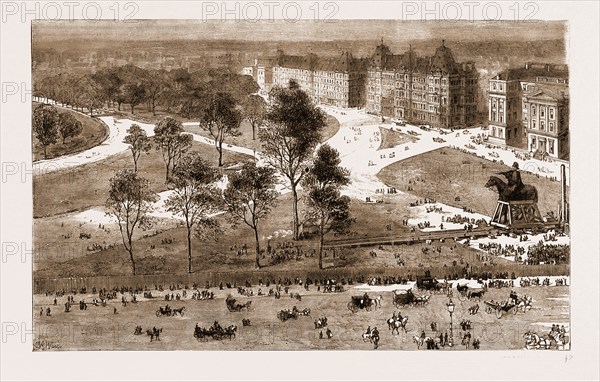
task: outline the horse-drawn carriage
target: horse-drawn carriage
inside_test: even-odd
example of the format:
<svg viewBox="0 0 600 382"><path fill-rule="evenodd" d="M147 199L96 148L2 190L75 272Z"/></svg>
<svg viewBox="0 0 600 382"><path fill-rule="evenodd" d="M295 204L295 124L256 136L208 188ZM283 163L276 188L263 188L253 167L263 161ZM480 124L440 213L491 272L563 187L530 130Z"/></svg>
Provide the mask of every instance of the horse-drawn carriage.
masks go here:
<svg viewBox="0 0 600 382"><path fill-rule="evenodd" d="M393 303L395 307L399 309L406 305L412 304L414 303L416 298L412 291L412 289L408 289L406 292L394 291L394 296Z"/></svg>
<svg viewBox="0 0 600 382"><path fill-rule="evenodd" d="M181 317L182 316L184 315L185 307L183 307L175 309L171 308L168 304L163 309L162 305L156 312L156 317L166 316L168 317L177 315L178 313Z"/></svg>
<svg viewBox="0 0 600 382"><path fill-rule="evenodd" d="M450 285L446 282L443 283L430 276L428 272L423 276L417 276L417 280L415 286L415 291L427 291L435 293L446 293Z"/></svg>
<svg viewBox="0 0 600 382"><path fill-rule="evenodd" d="M249 309L251 305L252 301L248 301L242 304L235 302L238 301L230 296L228 296L225 301L226 303L227 309L231 312L239 312L243 309L249 310Z"/></svg>
<svg viewBox="0 0 600 382"><path fill-rule="evenodd" d="M278 312L277 317L280 321L284 322L290 319L298 319L298 317L303 316L310 316L310 309L306 308L301 311L296 308L296 306L294 306L291 310L289 309L282 310Z"/></svg>
<svg viewBox="0 0 600 382"><path fill-rule="evenodd" d="M217 321L209 328L202 328L196 325L194 332L194 337L199 341L203 340L206 341L210 338L216 340L220 340L228 336L230 340L235 338L235 333L237 330L237 326L233 325L223 328Z"/></svg>
<svg viewBox="0 0 600 382"><path fill-rule="evenodd" d="M366 292L364 295L356 296L352 296L350 301L347 306L352 313L356 313L360 310L365 309L366 311L370 311L373 305L373 299L369 298Z"/></svg>
<svg viewBox="0 0 600 382"><path fill-rule="evenodd" d="M507 301L497 302L493 300L483 302L486 304L486 312L489 314L495 313L497 318L500 319L505 312L511 312L516 315L518 311L517 303Z"/></svg>

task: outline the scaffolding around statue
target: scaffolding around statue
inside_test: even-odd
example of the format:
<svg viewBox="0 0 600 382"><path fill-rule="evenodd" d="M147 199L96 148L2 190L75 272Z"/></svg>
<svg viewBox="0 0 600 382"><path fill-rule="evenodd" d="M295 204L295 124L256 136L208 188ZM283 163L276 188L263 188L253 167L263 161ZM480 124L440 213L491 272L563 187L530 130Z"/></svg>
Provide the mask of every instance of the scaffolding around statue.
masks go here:
<svg viewBox="0 0 600 382"><path fill-rule="evenodd" d="M536 201L531 200L511 201L504 201L498 200L494 214L492 216L491 224L503 228L513 228L511 229L530 228L539 225L543 226L544 222L539 211Z"/></svg>

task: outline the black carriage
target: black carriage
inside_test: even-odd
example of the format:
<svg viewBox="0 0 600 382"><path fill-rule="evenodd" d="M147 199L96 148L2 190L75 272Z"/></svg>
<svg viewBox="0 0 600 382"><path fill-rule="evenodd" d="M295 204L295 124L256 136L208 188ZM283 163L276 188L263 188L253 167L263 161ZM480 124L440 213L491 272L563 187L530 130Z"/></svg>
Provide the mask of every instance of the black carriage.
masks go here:
<svg viewBox="0 0 600 382"><path fill-rule="evenodd" d="M352 296L350 301L347 306L349 310L353 313L355 313L359 311L360 310L365 309L366 311L370 311L372 307L372 299L368 297L365 297L365 295L360 295L362 296Z"/></svg>
<svg viewBox="0 0 600 382"><path fill-rule="evenodd" d="M162 305L156 312L156 316L159 317L163 316L167 316L169 317L173 315L173 309L167 305L163 309Z"/></svg>
<svg viewBox="0 0 600 382"><path fill-rule="evenodd" d="M394 298L393 303L395 307L399 309L405 306L405 305L414 304L416 299L412 291L412 289L409 289L405 292L394 291Z"/></svg>
<svg viewBox="0 0 600 382"><path fill-rule="evenodd" d="M209 337L215 340L220 340L226 337L228 337L230 340L235 337L235 332L237 331L237 327L234 325L224 328L217 324L207 329L196 326L194 330L194 337L199 341L208 341Z"/></svg>
<svg viewBox="0 0 600 382"><path fill-rule="evenodd" d="M415 286L415 291L428 291L434 293L444 293L448 290L448 286L447 282L442 283L437 280L433 277L432 277L427 273L423 276L417 276L417 280Z"/></svg>
<svg viewBox="0 0 600 382"><path fill-rule="evenodd" d="M278 312L277 317L280 321L284 322L290 319L298 319L298 311L294 310L288 310L290 309L286 310L282 310Z"/></svg>

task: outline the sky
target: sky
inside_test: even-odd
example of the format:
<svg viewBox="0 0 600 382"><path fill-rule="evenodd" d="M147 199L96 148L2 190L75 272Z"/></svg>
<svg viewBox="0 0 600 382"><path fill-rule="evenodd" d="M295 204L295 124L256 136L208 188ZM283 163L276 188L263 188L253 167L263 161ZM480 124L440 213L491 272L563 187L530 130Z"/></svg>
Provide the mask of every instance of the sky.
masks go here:
<svg viewBox="0 0 600 382"><path fill-rule="evenodd" d="M382 39L395 40L422 40L436 38L467 41L496 40L524 40L559 39L564 38L568 27L565 22L557 21L512 22L508 21L460 21L456 22L442 21L360 20L338 20L330 22L316 22L305 20L294 22L275 21L243 22L211 20L204 22L200 20L136 20L127 23L110 21L88 21L80 20L54 22L38 21L32 22L32 36L34 41L96 38L124 40L168 40L177 39L293 41L364 40Z"/></svg>

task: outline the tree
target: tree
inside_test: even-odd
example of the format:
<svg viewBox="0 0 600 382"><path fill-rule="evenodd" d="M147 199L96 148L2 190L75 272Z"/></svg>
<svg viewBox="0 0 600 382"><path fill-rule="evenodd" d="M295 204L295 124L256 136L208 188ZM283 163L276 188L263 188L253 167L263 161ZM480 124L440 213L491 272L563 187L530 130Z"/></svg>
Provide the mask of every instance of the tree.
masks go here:
<svg viewBox="0 0 600 382"><path fill-rule="evenodd" d="M152 223L148 213L152 211L152 203L156 202L159 198L157 194L149 189L149 184L148 180L140 176L135 172L131 170L120 170L114 177L110 179L109 196L106 203L108 213L114 215L117 220L125 249L129 252L133 275L137 274L134 256L132 240L135 229L139 227L146 228Z"/></svg>
<svg viewBox="0 0 600 382"><path fill-rule="evenodd" d="M141 103L145 99L146 95L145 87L143 83L137 84L130 83L124 86L124 98L126 103L130 104L131 108L131 113L134 114L134 107Z"/></svg>
<svg viewBox="0 0 600 382"><path fill-rule="evenodd" d="M66 139L70 137L75 137L81 134L83 127L81 122L68 112L58 114L58 128L60 132L62 139L62 143L64 144Z"/></svg>
<svg viewBox="0 0 600 382"><path fill-rule="evenodd" d="M262 96L256 95L249 95L244 104L244 117L250 122L252 129L252 139L255 140L256 136L256 128L260 126L264 122L266 115L266 103Z"/></svg>
<svg viewBox="0 0 600 382"><path fill-rule="evenodd" d="M239 128L242 118L240 111L236 107L236 103L234 98L228 93L218 92L218 93L208 96L204 104L204 108L200 114L200 127L204 130L208 132L215 142L215 147L219 154L218 165L222 166L223 143L227 136L235 137L240 135Z"/></svg>
<svg viewBox="0 0 600 382"><path fill-rule="evenodd" d="M160 150L166 166L166 180L168 181L172 172L177 168L177 162L181 159L182 155L188 151L192 144L193 138L191 134L183 133L183 127L182 123L170 117L166 117L156 125L154 129L156 146L157 151Z"/></svg>
<svg viewBox="0 0 600 382"><path fill-rule="evenodd" d="M292 195L293 223L293 239L298 240L299 234L298 199L297 187L301 181L316 146L321 138L321 131L326 123L325 114L312 104L307 94L299 88L294 81L290 81L289 88L274 88L271 93L272 104L267 114L267 127L259 132L259 136L262 142L263 152L268 163L275 168L288 180Z"/></svg>
<svg viewBox="0 0 600 382"><path fill-rule="evenodd" d="M123 141L125 143L130 145L130 149L132 153L133 157L134 165L134 171L137 172L138 170L138 160L142 152L148 153L151 149L152 145L151 142L146 133L139 125L133 123L127 131L127 134Z"/></svg>
<svg viewBox="0 0 600 382"><path fill-rule="evenodd" d="M43 147L44 153L44 158L47 159L47 146L56 143L58 136L58 113L56 107L41 105L34 110L32 127L34 135Z"/></svg>
<svg viewBox="0 0 600 382"><path fill-rule="evenodd" d="M302 185L307 191L306 203L307 209L305 214L306 220L318 225L320 242L319 251L319 269L323 269L322 260L323 254L324 236L331 231L338 233L346 233L354 220L350 216L350 205L351 201L349 197L341 195L340 188L350 183L349 171L339 166L339 153L328 145L323 145L317 150L317 154L312 167L302 181Z"/></svg>
<svg viewBox="0 0 600 382"><path fill-rule="evenodd" d="M163 71L158 71L154 70L149 72L144 80L145 94L148 102L149 108L152 111L153 115L156 115L155 110L156 104L162 97L165 94L169 91L168 84L165 80L165 76Z"/></svg>
<svg viewBox="0 0 600 382"><path fill-rule="evenodd" d="M211 236L215 237L216 233L220 232L220 227L217 221L209 215L217 213L221 204L220 191L213 184L221 178L221 174L196 152L187 155L182 158L177 168L173 173L169 181L169 185L173 192L168 198L165 204L167 210L184 217L187 230L188 254L188 273L192 273L192 245L191 238L193 229L196 228L196 235L200 238Z"/></svg>
<svg viewBox="0 0 600 382"><path fill-rule="evenodd" d="M260 245L258 232L259 222L270 213L272 209L277 205L277 200L278 194L274 189L276 182L275 170L270 167L259 167L253 162L248 162L243 165L241 171L229 175L229 182L223 194L223 201L229 216L229 220L234 224L242 222L252 229L254 233L256 244L256 268L260 270Z"/></svg>

